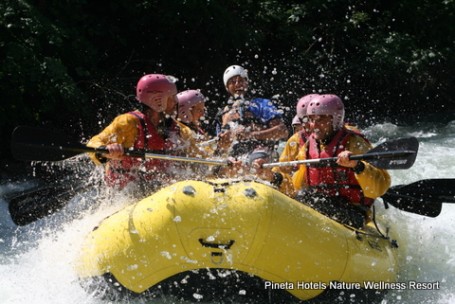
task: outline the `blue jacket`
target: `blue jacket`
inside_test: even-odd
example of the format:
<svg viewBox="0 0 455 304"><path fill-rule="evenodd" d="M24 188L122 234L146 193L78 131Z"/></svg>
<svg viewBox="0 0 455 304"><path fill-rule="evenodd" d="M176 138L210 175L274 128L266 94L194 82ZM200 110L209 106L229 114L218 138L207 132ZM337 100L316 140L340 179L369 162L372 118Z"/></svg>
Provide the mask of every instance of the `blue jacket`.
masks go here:
<svg viewBox="0 0 455 304"><path fill-rule="evenodd" d="M282 118L282 112L278 110L270 99L260 98L257 97L252 99L243 106L243 112L249 112L253 114L253 118L255 122L261 124L266 125L272 120L276 118ZM221 112L217 114L216 131L218 135L221 131L221 116L225 113L223 109Z"/></svg>

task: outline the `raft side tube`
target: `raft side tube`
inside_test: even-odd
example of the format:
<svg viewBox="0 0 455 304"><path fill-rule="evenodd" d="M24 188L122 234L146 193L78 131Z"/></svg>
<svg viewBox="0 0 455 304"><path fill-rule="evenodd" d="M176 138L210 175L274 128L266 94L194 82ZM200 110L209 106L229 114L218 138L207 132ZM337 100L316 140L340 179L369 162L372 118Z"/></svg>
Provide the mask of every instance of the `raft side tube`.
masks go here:
<svg viewBox="0 0 455 304"><path fill-rule="evenodd" d="M372 239L359 240L353 230L328 218L307 206L288 197L273 188L256 182L196 181L188 180L169 186L104 220L86 239L77 271L81 278L96 277L110 273L125 288L139 294L178 274L200 269L232 269L253 275L265 281L291 283L294 287L286 290L301 300L311 299L323 293L323 289L312 289L296 288L297 284L308 282L328 284L333 281L360 282L370 278L367 274L372 261L376 261L373 272L377 281L393 280L395 274L394 253L387 242L377 241L377 245L382 251L371 248Z"/></svg>

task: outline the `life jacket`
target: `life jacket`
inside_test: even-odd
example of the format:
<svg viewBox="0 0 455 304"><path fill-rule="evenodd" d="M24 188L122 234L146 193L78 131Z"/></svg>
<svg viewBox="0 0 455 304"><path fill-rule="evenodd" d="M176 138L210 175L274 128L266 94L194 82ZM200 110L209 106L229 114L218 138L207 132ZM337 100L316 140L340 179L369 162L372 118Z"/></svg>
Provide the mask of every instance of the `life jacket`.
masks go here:
<svg viewBox="0 0 455 304"><path fill-rule="evenodd" d="M305 145L309 137L310 137L310 133L307 132L303 129L299 131L299 146L301 147Z"/></svg>
<svg viewBox="0 0 455 304"><path fill-rule="evenodd" d="M166 172L168 165L165 161L157 159L145 159L127 156L125 156L120 160L111 160L110 162L105 176L107 184L121 189L126 186L129 182L136 180L139 178L149 181L156 178L156 173ZM138 131L133 148L137 150L150 150L156 153L164 153L167 147L166 140L162 137L146 115L138 111L133 111L128 113L138 118L139 122L138 127Z"/></svg>
<svg viewBox="0 0 455 304"><path fill-rule="evenodd" d="M334 165L336 166L311 166L306 169L306 179L310 190L332 197L339 196L344 198L354 205L370 206L375 200L365 197L352 169L345 167ZM349 130L344 127L338 131L328 145L321 151L318 143L312 135L307 139L306 159L311 159L335 157L341 152L346 150L346 146L348 141L351 136L360 136L366 140L362 134L353 130Z"/></svg>

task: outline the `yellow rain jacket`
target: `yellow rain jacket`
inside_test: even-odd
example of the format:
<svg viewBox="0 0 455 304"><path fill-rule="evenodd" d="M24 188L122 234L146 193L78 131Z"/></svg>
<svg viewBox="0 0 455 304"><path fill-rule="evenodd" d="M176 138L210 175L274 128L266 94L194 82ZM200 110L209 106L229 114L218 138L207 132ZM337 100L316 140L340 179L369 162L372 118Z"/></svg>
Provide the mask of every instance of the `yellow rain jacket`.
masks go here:
<svg viewBox="0 0 455 304"><path fill-rule="evenodd" d="M377 168L367 162L363 161L365 168L360 174L354 174L365 196L366 197L374 199L384 194L390 186L391 182L390 176L386 170ZM292 136L287 142L279 160L281 162L299 160L306 160L306 145L301 145L300 140L299 133ZM296 192L307 187L306 174L307 165L299 165L297 170L293 175L291 167L276 167L272 170L280 173L287 178L284 180L292 180L292 183ZM346 150L350 151L354 154L364 154L373 148L366 140L359 136L352 134L348 140Z"/></svg>
<svg viewBox="0 0 455 304"><path fill-rule="evenodd" d="M105 146L109 144L116 143L121 144L124 148L129 148L133 147L139 132L139 126L141 123L139 118L129 113L125 113L116 117L111 124L104 129L101 133L91 138L86 146L96 148L101 146ZM174 120L178 127L179 131L179 138L183 144L179 147L183 147L182 151L186 156L193 157L201 157L201 150L197 147L196 142L195 134L189 127L178 121ZM93 152L89 155L96 164L101 164L97 157L96 158Z"/></svg>

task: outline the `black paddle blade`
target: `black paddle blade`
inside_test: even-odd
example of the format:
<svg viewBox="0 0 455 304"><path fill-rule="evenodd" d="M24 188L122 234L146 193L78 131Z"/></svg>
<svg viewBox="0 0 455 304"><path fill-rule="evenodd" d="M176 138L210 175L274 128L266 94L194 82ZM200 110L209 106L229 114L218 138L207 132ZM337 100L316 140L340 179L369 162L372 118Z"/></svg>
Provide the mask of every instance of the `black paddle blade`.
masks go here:
<svg viewBox="0 0 455 304"><path fill-rule="evenodd" d="M14 223L19 226L27 225L39 219L54 213L64 207L70 199L76 195L76 191L70 186L50 186L47 187L25 192L11 199L9 203L9 212Z"/></svg>
<svg viewBox="0 0 455 304"><path fill-rule="evenodd" d="M427 179L425 180L421 180L408 185L400 185L390 188L386 194L382 196L384 202L388 203L401 210L431 217L435 217L439 215L442 209L442 203L455 203L455 179Z"/></svg>
<svg viewBox="0 0 455 304"><path fill-rule="evenodd" d="M368 157L363 159L368 159L369 163L376 167L386 169L407 169L411 167L414 163L416 159L419 146L418 140L414 137L407 138L402 138L385 142L379 145L373 149L367 152Z"/></svg>
<svg viewBox="0 0 455 304"><path fill-rule="evenodd" d="M58 131L35 127L19 126L15 128L12 134L11 149L13 157L19 160L32 161L58 161L63 160L86 151L86 147L85 146L70 139L63 133Z"/></svg>

